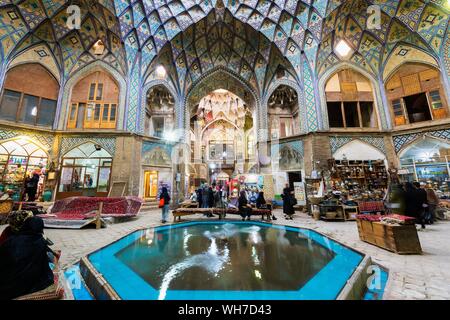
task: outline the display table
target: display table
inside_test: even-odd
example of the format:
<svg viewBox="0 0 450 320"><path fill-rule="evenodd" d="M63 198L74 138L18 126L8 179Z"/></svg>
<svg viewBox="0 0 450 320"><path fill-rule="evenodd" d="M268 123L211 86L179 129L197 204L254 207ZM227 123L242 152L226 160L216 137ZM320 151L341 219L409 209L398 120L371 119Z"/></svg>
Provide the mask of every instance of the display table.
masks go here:
<svg viewBox="0 0 450 320"><path fill-rule="evenodd" d="M336 220L345 221L345 217L342 206L343 205L328 203L324 204L319 204L320 215L320 219L327 220Z"/></svg>
<svg viewBox="0 0 450 320"><path fill-rule="evenodd" d="M368 221L357 218L357 223L359 235L361 240L398 254L421 254L422 251L415 224L398 225L398 224L391 225L378 221Z"/></svg>

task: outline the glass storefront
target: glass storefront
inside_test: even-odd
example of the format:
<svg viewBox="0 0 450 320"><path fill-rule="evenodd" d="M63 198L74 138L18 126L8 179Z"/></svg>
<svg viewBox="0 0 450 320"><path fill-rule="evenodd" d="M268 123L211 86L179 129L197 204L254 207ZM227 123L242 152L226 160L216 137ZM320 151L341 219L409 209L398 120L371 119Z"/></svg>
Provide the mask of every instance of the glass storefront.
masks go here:
<svg viewBox="0 0 450 320"><path fill-rule="evenodd" d="M112 164L112 156L102 148L91 143L86 143L71 150L63 156L59 183L57 197L59 199L71 196L105 196L108 192L110 183L110 179Z"/></svg>
<svg viewBox="0 0 450 320"><path fill-rule="evenodd" d="M39 174L40 178L37 191L37 198L42 193L44 182L44 174L48 159L47 153L37 145L29 140L24 138L19 138L0 143L0 188L1 192L8 192L12 197L16 201L20 200L24 191L25 183L25 178L35 172Z"/></svg>
<svg viewBox="0 0 450 320"><path fill-rule="evenodd" d="M400 160L401 168L400 172L404 181L418 181L432 184L440 188L443 187L448 187L447 185L450 178L450 145L439 140L428 138L424 138L424 139L413 144L402 153L400 155Z"/></svg>

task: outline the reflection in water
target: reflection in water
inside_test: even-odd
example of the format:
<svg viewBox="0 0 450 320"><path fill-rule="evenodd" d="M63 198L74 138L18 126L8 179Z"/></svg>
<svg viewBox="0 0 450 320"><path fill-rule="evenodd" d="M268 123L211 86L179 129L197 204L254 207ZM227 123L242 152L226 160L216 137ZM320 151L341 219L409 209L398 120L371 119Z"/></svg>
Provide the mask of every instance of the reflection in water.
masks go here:
<svg viewBox="0 0 450 320"><path fill-rule="evenodd" d="M334 256L333 252L297 232L281 229L244 224L203 224L156 231L146 232L144 238L137 241L116 254L116 257L128 266L159 291L159 299L165 299L167 290L297 290L301 287L328 263Z"/></svg>

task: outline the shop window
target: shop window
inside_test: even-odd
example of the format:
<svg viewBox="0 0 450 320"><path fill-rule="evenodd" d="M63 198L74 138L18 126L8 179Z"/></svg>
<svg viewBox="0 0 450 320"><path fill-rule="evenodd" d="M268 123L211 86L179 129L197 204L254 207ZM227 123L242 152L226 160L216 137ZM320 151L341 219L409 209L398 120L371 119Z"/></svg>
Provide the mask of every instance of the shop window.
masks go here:
<svg viewBox="0 0 450 320"><path fill-rule="evenodd" d="M345 69L332 76L328 81L325 86L329 124L330 128L376 128L378 125L376 111L374 107L374 101L372 87L369 81L362 75L350 69Z"/></svg>
<svg viewBox="0 0 450 320"><path fill-rule="evenodd" d="M405 64L398 69L386 83L386 87L388 98L391 102L392 111L394 119L394 123L396 126L446 118L448 113L447 110L447 103L443 97L443 87L441 83L439 70L425 65L417 64Z"/></svg>
<svg viewBox="0 0 450 320"><path fill-rule="evenodd" d="M59 86L57 82L44 67L38 64L28 64L15 67L8 71L0 104L0 118L6 120L37 126L51 127L54 121L56 110Z"/></svg>
<svg viewBox="0 0 450 320"><path fill-rule="evenodd" d="M107 129L114 129L116 126L119 92L118 87L114 80L107 74L103 72L97 72L81 80L74 87L72 91L72 102L69 108L68 122L67 127L70 129L90 129L94 128Z"/></svg>
<svg viewBox="0 0 450 320"><path fill-rule="evenodd" d="M19 139L10 140L0 144L0 186L2 186L3 190L10 190L14 200L19 201L24 191L24 180L34 172L40 174L40 179L38 183L38 187L36 196L39 197L43 190L45 168L48 160L47 154L39 146L27 139L17 138Z"/></svg>
<svg viewBox="0 0 450 320"><path fill-rule="evenodd" d="M76 195L101 196L107 193L109 189L112 164L112 157L107 151L97 145L89 142L77 147L68 152L63 156L62 161L61 174L58 189L57 198L63 198Z"/></svg>
<svg viewBox="0 0 450 320"><path fill-rule="evenodd" d="M441 140L432 138L424 137L424 139L419 139L411 144L399 154L401 168L403 173L402 178L406 181L419 181L428 183L432 182L435 187L443 188L447 189L447 182L449 178L450 158L450 145Z"/></svg>

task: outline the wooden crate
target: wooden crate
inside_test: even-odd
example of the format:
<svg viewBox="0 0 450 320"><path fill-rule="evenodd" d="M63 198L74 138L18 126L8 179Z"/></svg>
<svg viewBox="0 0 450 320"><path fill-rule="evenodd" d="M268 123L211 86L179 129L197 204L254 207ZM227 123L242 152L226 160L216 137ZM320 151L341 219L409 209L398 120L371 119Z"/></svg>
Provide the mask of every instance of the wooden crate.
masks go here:
<svg viewBox="0 0 450 320"><path fill-rule="evenodd" d="M379 222L372 222L358 219L357 223L360 239L364 241L385 249L400 254L421 254L422 250L415 225L390 225Z"/></svg>

